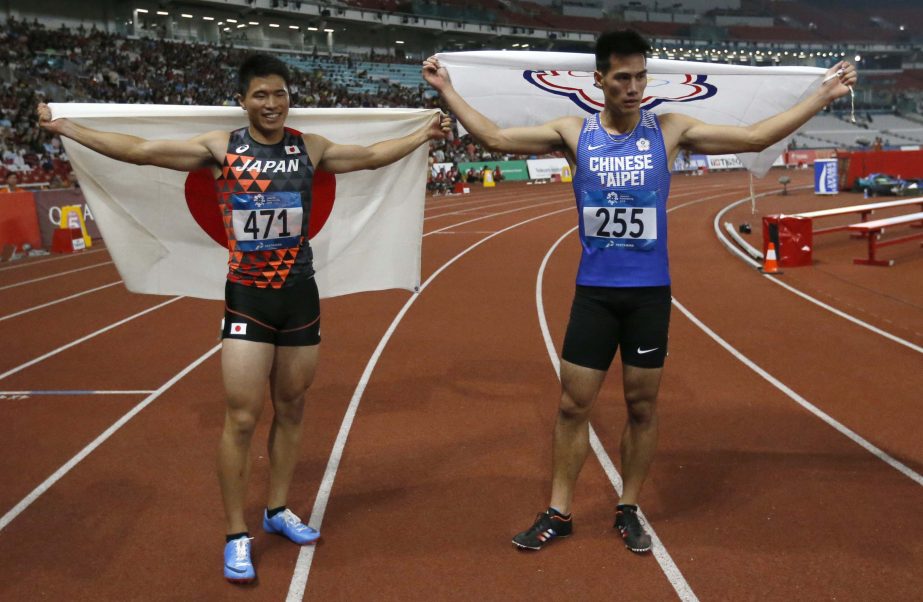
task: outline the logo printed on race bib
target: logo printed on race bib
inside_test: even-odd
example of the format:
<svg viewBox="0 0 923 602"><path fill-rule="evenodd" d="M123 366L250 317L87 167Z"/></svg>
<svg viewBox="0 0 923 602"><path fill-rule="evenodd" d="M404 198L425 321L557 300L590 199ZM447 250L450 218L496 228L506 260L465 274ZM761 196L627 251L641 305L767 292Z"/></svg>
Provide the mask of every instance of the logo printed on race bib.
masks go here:
<svg viewBox="0 0 923 602"><path fill-rule="evenodd" d="M238 193L231 196L233 230L238 250L245 252L258 251L269 251L297 247L301 240L301 234L304 212L300 193L292 191L261 193Z"/></svg>
<svg viewBox="0 0 923 602"><path fill-rule="evenodd" d="M585 192L581 208L584 241L588 246L596 248L620 248L625 250L647 252L653 250L657 244L657 191L630 192L615 190L597 190Z"/></svg>

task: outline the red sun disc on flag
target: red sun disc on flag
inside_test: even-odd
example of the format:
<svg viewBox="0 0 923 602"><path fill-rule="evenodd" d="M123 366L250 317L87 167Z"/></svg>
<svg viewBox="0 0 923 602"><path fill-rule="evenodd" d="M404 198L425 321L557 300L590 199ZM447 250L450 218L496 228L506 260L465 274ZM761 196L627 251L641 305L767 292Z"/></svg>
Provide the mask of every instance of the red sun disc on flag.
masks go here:
<svg viewBox="0 0 923 602"><path fill-rule="evenodd" d="M228 244L213 175L209 167L188 173L185 185L185 195L188 209L199 226L216 242L226 248ZM321 231L327 222L335 201L336 181L334 174L315 169L312 187L312 199L308 230L309 240Z"/></svg>

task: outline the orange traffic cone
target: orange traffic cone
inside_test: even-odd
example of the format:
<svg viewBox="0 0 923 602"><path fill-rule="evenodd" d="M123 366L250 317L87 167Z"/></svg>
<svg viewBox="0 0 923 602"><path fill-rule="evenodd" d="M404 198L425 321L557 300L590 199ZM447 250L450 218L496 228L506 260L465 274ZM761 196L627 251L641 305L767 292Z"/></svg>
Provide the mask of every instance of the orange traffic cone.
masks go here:
<svg viewBox="0 0 923 602"><path fill-rule="evenodd" d="M779 268L774 243L769 242L765 257L763 266L760 271L765 274L777 275L783 273Z"/></svg>

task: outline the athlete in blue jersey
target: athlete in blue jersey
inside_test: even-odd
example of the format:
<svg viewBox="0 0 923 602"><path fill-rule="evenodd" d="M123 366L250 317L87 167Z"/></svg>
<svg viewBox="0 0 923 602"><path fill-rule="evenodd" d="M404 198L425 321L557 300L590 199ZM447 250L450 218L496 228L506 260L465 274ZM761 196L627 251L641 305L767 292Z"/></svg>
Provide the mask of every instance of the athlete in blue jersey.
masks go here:
<svg viewBox="0 0 923 602"><path fill-rule="evenodd" d="M250 583L256 576L251 556L251 539L244 513L252 437L263 407L268 382L274 413L269 439L270 486L262 522L265 532L280 534L300 545L314 542L320 535L286 507L288 492L298 458L305 394L313 379L318 359L320 310L307 234L311 204L311 183L315 167L335 174L381 167L398 160L432 139L444 139L452 123L436 114L430 122L409 135L364 146L338 144L316 134L298 132L284 126L290 104L288 67L274 56L259 54L247 58L239 68L237 98L250 123L235 132L213 131L185 141L147 140L132 136L94 130L65 119L51 120L51 111L44 103L38 106L39 123L44 129L71 139L109 157L123 161L184 171L210 168L215 179L228 236L230 253L221 361L226 400L224 427L218 451L218 474L225 512L224 577L233 583Z"/></svg>
<svg viewBox="0 0 923 602"><path fill-rule="evenodd" d="M573 522L570 511L575 483L589 451L588 416L617 350L621 347L623 387L628 416L620 447L624 489L615 513L615 525L629 550L648 552L652 543L638 515L637 501L655 452L657 437L657 399L666 352L671 299L667 249L666 203L670 184L669 168L680 151L714 154L760 151L791 134L829 103L848 93L858 78L851 64L841 61L827 72L828 79L806 99L786 111L747 127L716 126L679 114L654 115L640 108L647 82L646 56L651 47L638 33L628 30L602 34L597 41L595 83L604 93L604 110L587 118L563 117L539 126L502 129L475 110L454 89L445 70L434 56L424 62L422 74L468 131L492 151L538 155L562 149L575 167L574 183L582 251L574 300L562 350L561 373L562 393L553 439L553 468L550 504L529 529L513 537L514 545L536 551L553 538L571 535Z"/></svg>

